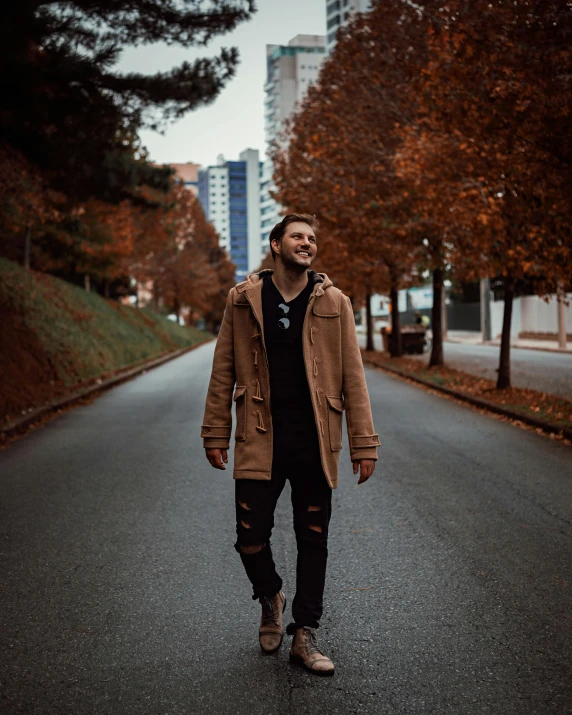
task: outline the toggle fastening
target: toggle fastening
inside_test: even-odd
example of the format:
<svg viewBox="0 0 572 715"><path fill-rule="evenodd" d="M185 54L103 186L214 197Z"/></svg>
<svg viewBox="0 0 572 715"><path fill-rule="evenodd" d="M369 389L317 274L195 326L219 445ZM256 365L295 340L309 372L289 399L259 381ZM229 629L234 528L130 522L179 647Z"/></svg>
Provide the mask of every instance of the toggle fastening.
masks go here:
<svg viewBox="0 0 572 715"><path fill-rule="evenodd" d="M261 396L260 389L260 385L259 381L256 381L256 385L257 389L256 390L256 394L252 396L252 399L257 402L263 402L264 400L265 399Z"/></svg>
<svg viewBox="0 0 572 715"><path fill-rule="evenodd" d="M259 409L257 412L259 424L256 427L257 430L262 433L266 433L266 429L263 422L262 413Z"/></svg>

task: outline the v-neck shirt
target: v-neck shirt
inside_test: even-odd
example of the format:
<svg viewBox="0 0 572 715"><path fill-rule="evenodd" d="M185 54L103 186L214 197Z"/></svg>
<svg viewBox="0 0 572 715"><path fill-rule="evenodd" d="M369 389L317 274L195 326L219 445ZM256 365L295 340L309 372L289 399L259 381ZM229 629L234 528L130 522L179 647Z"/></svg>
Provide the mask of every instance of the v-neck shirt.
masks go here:
<svg viewBox="0 0 572 715"><path fill-rule="evenodd" d="M271 407L274 430L277 436L286 435L292 447L305 441L305 437L316 434L313 410L304 363L302 333L305 315L314 284L309 274L307 286L292 301L285 301L269 274L264 279L262 290L262 306L264 330L264 337L269 367ZM285 315L279 308L280 303L286 305L288 309L286 316L290 323L287 329L279 328L279 319Z"/></svg>

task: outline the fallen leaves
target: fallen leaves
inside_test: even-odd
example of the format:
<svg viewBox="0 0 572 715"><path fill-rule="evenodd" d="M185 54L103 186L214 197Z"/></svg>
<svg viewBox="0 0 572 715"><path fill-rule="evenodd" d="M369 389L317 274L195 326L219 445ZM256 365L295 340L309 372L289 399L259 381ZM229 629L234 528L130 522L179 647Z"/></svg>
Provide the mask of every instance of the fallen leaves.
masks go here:
<svg viewBox="0 0 572 715"><path fill-rule="evenodd" d="M368 361L381 367L386 366L396 368L406 375L420 378L441 387L445 387L465 395L482 399L490 403L501 406L523 415L529 415L561 428L572 428L572 402L566 399L535 390L514 387L504 390L497 390L493 381L444 366L430 368L422 361L411 357L391 358L385 353L364 351L363 355Z"/></svg>

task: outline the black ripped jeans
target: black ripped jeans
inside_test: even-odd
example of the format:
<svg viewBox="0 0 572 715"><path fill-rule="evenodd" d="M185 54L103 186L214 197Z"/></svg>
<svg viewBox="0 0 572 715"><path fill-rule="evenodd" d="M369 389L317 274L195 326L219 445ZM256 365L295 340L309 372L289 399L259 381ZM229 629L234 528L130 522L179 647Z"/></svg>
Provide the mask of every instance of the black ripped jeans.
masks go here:
<svg viewBox="0 0 572 715"><path fill-rule="evenodd" d="M289 627L289 633L296 627L305 626L317 628L323 611L323 596L328 552L327 548L328 528L331 515L332 492L323 474L317 443L299 449L296 444L291 444L290 449L278 448L274 452L272 477L270 481L246 480L235 480L237 525L237 542L235 546L240 555L248 577L252 584L255 599L265 596L274 596L282 587L282 580L276 570L271 550L270 539L274 521L274 510L288 478L291 485L294 526L297 544L296 592L292 606L293 623ZM252 554L241 552L240 547L264 545L261 550Z"/></svg>

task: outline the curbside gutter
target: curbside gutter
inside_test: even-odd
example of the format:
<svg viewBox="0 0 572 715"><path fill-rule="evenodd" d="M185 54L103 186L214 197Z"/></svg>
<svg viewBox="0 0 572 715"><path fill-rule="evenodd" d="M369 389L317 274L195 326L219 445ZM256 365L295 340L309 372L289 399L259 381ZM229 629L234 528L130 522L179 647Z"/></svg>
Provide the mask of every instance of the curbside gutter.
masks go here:
<svg viewBox="0 0 572 715"><path fill-rule="evenodd" d="M438 385L422 378L417 377L396 368L381 365L373 361L368 360L362 356L362 359L365 365L379 369L417 383L434 390L445 394L484 410L498 414L523 423L547 433L560 435L572 441L572 429L558 426L543 420L514 411L496 404L492 403L480 398L474 397L447 387Z"/></svg>
<svg viewBox="0 0 572 715"><path fill-rule="evenodd" d="M4 426L0 426L0 435L7 437L14 435L28 426L34 421L48 414L69 406L92 394L103 391L127 381L147 371L160 366L215 339L209 338L194 345L164 354L158 358L152 358L134 367L128 368L111 377L57 399L37 408Z"/></svg>

